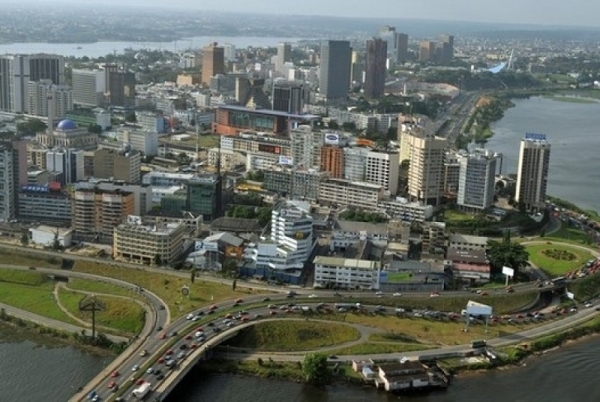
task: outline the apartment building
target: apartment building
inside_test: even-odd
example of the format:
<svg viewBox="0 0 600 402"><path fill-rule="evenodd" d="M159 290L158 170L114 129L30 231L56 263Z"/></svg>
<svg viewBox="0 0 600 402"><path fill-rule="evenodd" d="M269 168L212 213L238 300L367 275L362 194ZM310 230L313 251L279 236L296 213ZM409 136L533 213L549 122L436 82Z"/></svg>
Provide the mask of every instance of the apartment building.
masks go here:
<svg viewBox="0 0 600 402"><path fill-rule="evenodd" d="M459 156L459 163L460 167L457 200L457 204L461 209L476 211L482 211L492 206L494 202L495 187L496 157L494 153L488 150L478 149L467 155Z"/></svg>
<svg viewBox="0 0 600 402"><path fill-rule="evenodd" d="M443 171L445 150L447 146L447 140L444 138L426 135L412 135L408 137L409 147L409 159L410 161L408 179L408 194L413 200L422 201L427 204L434 205L439 205L442 194L444 179Z"/></svg>
<svg viewBox="0 0 600 402"><path fill-rule="evenodd" d="M337 257L317 256L314 260L315 270L313 287L318 288L338 288L350 290L358 289L371 290L379 290L381 267L380 262L366 260Z"/></svg>
<svg viewBox="0 0 600 402"><path fill-rule="evenodd" d="M549 162L551 147L547 140L546 135L542 134L527 133L521 141L518 165L516 194L515 199L518 203L523 203L526 209L539 209L545 204L549 166Z"/></svg>
<svg viewBox="0 0 600 402"><path fill-rule="evenodd" d="M375 184L363 182L353 182L348 180L331 178L322 182L320 186L319 195L318 199L321 204L347 206L373 210L377 209L378 205L384 194L384 190L383 186Z"/></svg>
<svg viewBox="0 0 600 402"><path fill-rule="evenodd" d="M392 196L396 195L398 191L399 165L399 157L398 152L391 151L387 152L379 151L368 151L367 156L365 170L365 177L364 181L380 185Z"/></svg>

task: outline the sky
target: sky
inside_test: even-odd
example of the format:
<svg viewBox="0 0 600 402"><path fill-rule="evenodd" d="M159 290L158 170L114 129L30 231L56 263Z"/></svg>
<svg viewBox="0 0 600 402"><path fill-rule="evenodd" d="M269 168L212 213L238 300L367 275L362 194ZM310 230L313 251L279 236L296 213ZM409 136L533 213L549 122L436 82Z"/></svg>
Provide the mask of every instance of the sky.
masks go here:
<svg viewBox="0 0 600 402"><path fill-rule="evenodd" d="M78 5L100 3L112 5L137 5L145 7L169 7L180 8L187 7L195 9L281 14L325 15L349 17L399 18L459 21L472 21L500 23L589 26L600 26L600 4L593 0L418 0L245 0L162 0L44 0L43 4L60 3L70 3ZM0 4L5 3L14 3L16 0L0 0Z"/></svg>

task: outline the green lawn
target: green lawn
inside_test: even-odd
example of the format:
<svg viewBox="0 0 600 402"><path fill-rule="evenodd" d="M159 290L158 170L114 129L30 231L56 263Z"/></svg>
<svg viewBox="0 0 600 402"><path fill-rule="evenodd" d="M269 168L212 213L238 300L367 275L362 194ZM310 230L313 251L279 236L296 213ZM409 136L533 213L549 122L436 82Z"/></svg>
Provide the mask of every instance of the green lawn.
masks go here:
<svg viewBox="0 0 600 402"><path fill-rule="evenodd" d="M24 310L49 318L61 321L66 323L78 325L78 323L72 319L59 308L55 302L53 296L54 282L48 282L38 285L28 285L4 282L0 282L0 302Z"/></svg>
<svg viewBox="0 0 600 402"><path fill-rule="evenodd" d="M372 342L366 342L360 344L338 349L329 353L341 355L351 355L372 354L395 353L407 352L430 349L433 347L419 344Z"/></svg>
<svg viewBox="0 0 600 402"><path fill-rule="evenodd" d="M453 222L457 222L474 220L475 219L473 215L461 211L448 209L444 211L444 221L448 223Z"/></svg>
<svg viewBox="0 0 600 402"><path fill-rule="evenodd" d="M227 299L233 299L247 295L262 293L258 291L239 287L235 291L228 285L223 285L213 282L204 281L200 278L196 279L195 283L191 285L189 277L179 277L171 275L167 272L163 273L158 273L145 271L142 265L139 269L123 268L114 265L77 261L73 269L79 272L84 272L119 279L138 285L151 291L166 302L169 308L173 319L177 318L201 307ZM188 285L190 289L189 297L181 296L181 290L184 285Z"/></svg>
<svg viewBox="0 0 600 402"><path fill-rule="evenodd" d="M96 321L97 325L113 329L118 333L132 335L139 333L143 327L145 313L143 308L136 303L119 298L103 296L99 296L97 299L105 305L106 309L100 312L96 313ZM83 312L79 310L79 303L86 295L61 288L60 287L58 295L62 304L70 313L87 322L91 323L91 312Z"/></svg>
<svg viewBox="0 0 600 402"><path fill-rule="evenodd" d="M566 223L562 223L559 230L548 235L543 239L549 241L555 241L566 242L583 245L587 245L588 236L585 232L579 229L573 227L569 227Z"/></svg>
<svg viewBox="0 0 600 402"><path fill-rule="evenodd" d="M273 351L286 352L312 350L323 347L354 341L360 338L360 332L351 326L335 323L327 323L311 321L284 320L284 321L260 323L245 330L228 343L232 346L250 348L262 351Z"/></svg>
<svg viewBox="0 0 600 402"><path fill-rule="evenodd" d="M50 281L49 277L42 273L34 271L24 271L16 270L0 269L0 282L5 282L28 285L37 286Z"/></svg>
<svg viewBox="0 0 600 402"><path fill-rule="evenodd" d="M404 282L411 279L412 277L413 276L409 273L403 272L388 272L387 276L388 282Z"/></svg>
<svg viewBox="0 0 600 402"><path fill-rule="evenodd" d="M71 278L67 286L69 289L78 290L99 294L109 294L135 298L143 301L145 299L135 292L129 289L114 284L94 281L92 280L76 278Z"/></svg>
<svg viewBox="0 0 600 402"><path fill-rule="evenodd" d="M550 242L547 244L527 245L526 249L529 253L531 262L551 275L556 276L561 276L568 272L581 267L589 260L593 257L591 253L580 249L563 245L555 245ZM565 253L561 256L558 254ZM572 257L574 259L567 259Z"/></svg>

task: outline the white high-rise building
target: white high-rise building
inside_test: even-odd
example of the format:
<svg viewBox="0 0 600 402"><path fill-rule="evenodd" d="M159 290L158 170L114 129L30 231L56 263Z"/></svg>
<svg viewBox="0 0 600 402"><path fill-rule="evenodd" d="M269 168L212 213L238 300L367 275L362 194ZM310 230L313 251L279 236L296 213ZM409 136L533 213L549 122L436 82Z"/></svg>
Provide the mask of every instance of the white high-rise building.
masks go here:
<svg viewBox="0 0 600 402"><path fill-rule="evenodd" d="M367 152L367 157L365 169L365 179L364 181L380 185L392 196L396 195L398 191L399 167L399 157L398 152L391 152L373 151L374 150Z"/></svg>
<svg viewBox="0 0 600 402"><path fill-rule="evenodd" d="M411 135L407 138L409 149L409 159L410 161L408 179L408 194L412 199L424 202L431 205L438 205L442 194L444 182L444 156L448 141L444 138L426 135Z"/></svg>
<svg viewBox="0 0 600 402"><path fill-rule="evenodd" d="M523 203L526 209L537 209L544 205L546 198L547 182L551 145L547 142L546 135L540 134L527 133L521 141L518 165L516 192L515 198L517 202Z"/></svg>
<svg viewBox="0 0 600 402"><path fill-rule="evenodd" d="M74 183L80 180L84 180L84 150L68 149L54 149L47 152L46 157L46 169L51 172L61 173L60 181L63 185L67 184Z"/></svg>
<svg viewBox="0 0 600 402"><path fill-rule="evenodd" d="M224 43L222 45L224 53L224 57L225 61L234 62L236 59L236 46L230 43Z"/></svg>
<svg viewBox="0 0 600 402"><path fill-rule="evenodd" d="M457 201L457 205L467 209L484 210L493 205L494 199L496 160L494 153L489 150L478 149L467 155L463 155L459 156L459 162L460 166Z"/></svg>
<svg viewBox="0 0 600 402"><path fill-rule="evenodd" d="M93 107L101 106L104 100L104 95L107 91L106 72L105 70L96 70L72 69L72 76L73 98L74 103L82 106Z"/></svg>
<svg viewBox="0 0 600 402"><path fill-rule="evenodd" d="M314 167L318 168L320 165L321 149L323 145L323 132L319 131L313 131L311 127L306 125L302 125L290 131L290 141L291 155L293 159L293 164L296 168L303 169L310 169Z"/></svg>
<svg viewBox="0 0 600 402"><path fill-rule="evenodd" d="M65 118L67 112L73 110L73 93L71 88L67 86L53 84L51 80L41 80L36 82L30 81L28 85L27 112L29 114L37 116L52 117L53 120L61 120ZM49 116L52 112L53 116Z"/></svg>

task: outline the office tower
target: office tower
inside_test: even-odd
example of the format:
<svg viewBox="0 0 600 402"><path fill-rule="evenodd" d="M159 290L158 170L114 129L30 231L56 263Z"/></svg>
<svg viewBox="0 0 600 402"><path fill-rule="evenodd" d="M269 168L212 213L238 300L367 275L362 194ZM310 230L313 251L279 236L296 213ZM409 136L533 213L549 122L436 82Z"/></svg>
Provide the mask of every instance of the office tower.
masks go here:
<svg viewBox="0 0 600 402"><path fill-rule="evenodd" d="M409 152L408 195L413 199L432 205L438 205L442 194L444 179L444 156L447 145L447 139L430 135L413 135L408 138Z"/></svg>
<svg viewBox="0 0 600 402"><path fill-rule="evenodd" d="M73 98L73 103L85 107L97 107L103 105L104 101L104 95L107 90L106 73L104 70L97 69L93 70L79 69L72 69L72 76Z"/></svg>
<svg viewBox="0 0 600 402"><path fill-rule="evenodd" d="M367 161L367 156L369 152L368 148L355 147L353 148L348 147L344 149L344 179L351 181L365 181L365 173Z"/></svg>
<svg viewBox="0 0 600 402"><path fill-rule="evenodd" d="M351 72L350 76L351 84L353 83L360 84L364 82L363 76L365 71L365 65L363 61L359 52L353 50L351 60Z"/></svg>
<svg viewBox="0 0 600 402"><path fill-rule="evenodd" d="M0 110L15 113L27 113L27 105L28 81L38 81L46 79L51 80L53 84L60 85L64 84L64 60L63 56L44 54L34 54L30 55L0 55Z"/></svg>
<svg viewBox="0 0 600 402"><path fill-rule="evenodd" d="M547 141L545 134L541 134L527 133L521 141L518 166L516 192L515 199L519 204L523 204L526 209L537 209L542 208L546 200L547 181L549 166L549 161L551 146Z"/></svg>
<svg viewBox="0 0 600 402"><path fill-rule="evenodd" d="M402 64L407 61L408 55L408 35L404 33L394 33L394 50L393 54L395 63L398 64Z"/></svg>
<svg viewBox="0 0 600 402"><path fill-rule="evenodd" d="M496 158L493 152L486 150L478 149L469 154L459 156L458 160L460 165L457 200L457 205L465 209L470 210L482 211L493 205L494 198L496 163Z"/></svg>
<svg viewBox="0 0 600 402"><path fill-rule="evenodd" d="M278 81L273 86L273 92L272 96L273 110L281 111L293 114L301 114L303 111L305 90L303 85L297 83L282 81Z"/></svg>
<svg viewBox="0 0 600 402"><path fill-rule="evenodd" d="M235 78L235 100L241 104L245 102L248 92L249 81L248 77L243 76L239 76Z"/></svg>
<svg viewBox="0 0 600 402"><path fill-rule="evenodd" d="M276 62L275 68L277 72L281 72L284 64L291 61L291 43L279 43L277 47L277 51Z"/></svg>
<svg viewBox="0 0 600 402"><path fill-rule="evenodd" d="M386 75L387 46L387 42L379 38L375 38L367 41L366 66L364 93L367 98L378 98L383 96L385 87Z"/></svg>
<svg viewBox="0 0 600 402"><path fill-rule="evenodd" d="M51 173L57 173L58 181L63 185L74 183L84 179L84 151L73 149L55 149L47 152L46 159L46 169Z"/></svg>
<svg viewBox="0 0 600 402"><path fill-rule="evenodd" d="M392 196L396 195L398 191L399 165L399 157L398 152L368 151L365 170L365 181L368 182L380 185Z"/></svg>
<svg viewBox="0 0 600 402"><path fill-rule="evenodd" d="M132 150L127 146L121 150L105 149L99 149L93 152L93 177L103 179L112 179L126 182L127 183L139 183L141 179L141 152Z"/></svg>
<svg viewBox="0 0 600 402"><path fill-rule="evenodd" d="M320 94L327 100L345 100L348 95L350 79L351 49L349 41L338 41L330 40L321 42L320 88Z"/></svg>
<svg viewBox="0 0 600 402"><path fill-rule="evenodd" d="M426 41L421 41L420 44L419 61L423 62L432 61L435 56L435 54L436 42Z"/></svg>
<svg viewBox="0 0 600 402"><path fill-rule="evenodd" d="M0 218L3 221L8 221L14 218L16 210L15 199L15 174L14 170L15 166L14 154L12 146L8 143L0 143Z"/></svg>
<svg viewBox="0 0 600 402"><path fill-rule="evenodd" d="M204 220L211 221L217 218L219 214L220 207L218 204L218 178L216 175L208 174L209 175L195 176L187 182L187 197L186 202L188 211L194 214L198 214L202 215Z"/></svg>
<svg viewBox="0 0 600 402"><path fill-rule="evenodd" d="M202 84L210 85L210 78L218 74L225 74L224 57L224 50L222 47L218 47L218 44L215 42L203 48L202 65Z"/></svg>
<svg viewBox="0 0 600 402"><path fill-rule="evenodd" d="M236 49L235 45L228 43L222 44L224 56L224 60L228 62L233 62L237 59L236 54Z"/></svg>
<svg viewBox="0 0 600 402"><path fill-rule="evenodd" d="M339 146L335 145L326 145L321 148L321 170L325 171L330 173L330 177L335 178L343 178L344 172L344 149Z"/></svg>
<svg viewBox="0 0 600 402"><path fill-rule="evenodd" d="M111 106L130 108L135 107L135 75L133 72L121 71L110 71L108 74L107 88L109 95L109 102Z"/></svg>
<svg viewBox="0 0 600 402"><path fill-rule="evenodd" d="M441 35L439 39L439 45L441 49L441 61L448 62L452 61L454 54L454 35Z"/></svg>
<svg viewBox="0 0 600 402"><path fill-rule="evenodd" d="M71 88L67 86L53 84L51 80L44 79L36 82L32 81L28 82L27 113L31 115L38 116L50 117L52 121L57 119L61 120L65 118L67 112L73 110L73 93Z"/></svg>

